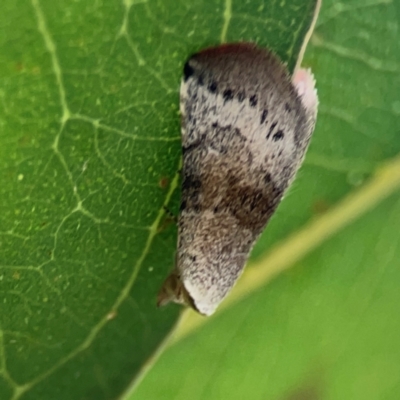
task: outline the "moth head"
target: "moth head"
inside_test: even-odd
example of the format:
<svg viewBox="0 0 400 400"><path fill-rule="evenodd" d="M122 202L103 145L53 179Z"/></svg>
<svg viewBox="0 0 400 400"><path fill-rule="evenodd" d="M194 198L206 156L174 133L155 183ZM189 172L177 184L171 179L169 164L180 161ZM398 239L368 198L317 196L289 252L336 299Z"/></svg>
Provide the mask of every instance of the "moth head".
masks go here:
<svg viewBox="0 0 400 400"><path fill-rule="evenodd" d="M175 269L167 278L164 282L158 294L157 301L157 306L162 306L166 305L171 302L172 302L190 307L197 311L199 311L196 307L194 302L192 298L186 289L178 273Z"/></svg>

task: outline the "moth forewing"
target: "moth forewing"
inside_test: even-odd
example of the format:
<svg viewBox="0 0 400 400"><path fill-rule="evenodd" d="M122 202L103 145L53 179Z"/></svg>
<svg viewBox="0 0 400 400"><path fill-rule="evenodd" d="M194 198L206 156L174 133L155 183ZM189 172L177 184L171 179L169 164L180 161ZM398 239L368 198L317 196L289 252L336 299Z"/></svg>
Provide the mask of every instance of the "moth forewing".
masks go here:
<svg viewBox="0 0 400 400"><path fill-rule="evenodd" d="M192 56L185 65L181 88L182 140L183 163L182 172L182 193L178 232L177 265L159 293L164 304L167 300L190 306L206 316L212 314L234 285L241 273L254 243L267 224L300 166L309 143L314 128L318 101L311 72L299 69L291 79L285 67L273 53L250 43L233 43L206 49Z"/></svg>

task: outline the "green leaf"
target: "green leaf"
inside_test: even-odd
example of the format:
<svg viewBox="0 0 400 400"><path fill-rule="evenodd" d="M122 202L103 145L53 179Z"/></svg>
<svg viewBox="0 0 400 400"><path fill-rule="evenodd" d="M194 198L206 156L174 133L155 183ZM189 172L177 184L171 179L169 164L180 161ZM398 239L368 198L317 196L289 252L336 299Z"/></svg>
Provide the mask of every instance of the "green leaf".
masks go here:
<svg viewBox="0 0 400 400"><path fill-rule="evenodd" d="M400 2L354 0L341 3L332 0L325 0L303 64L311 67L316 76L320 105L317 127L304 165L291 191L286 197L254 251L253 264L238 285L249 282L248 276L269 278L272 274L290 266L290 260L297 260L296 264L269 284L207 320L203 328L182 340L194 327L185 325L173 347L167 350L139 387L132 399L216 399L343 400L396 400L400 398L400 319L398 309L400 302L400 257L399 234L400 208L400 109ZM264 255L269 248L272 256ZM298 258L311 250L307 257Z"/></svg>
<svg viewBox="0 0 400 400"><path fill-rule="evenodd" d="M190 54L204 47L226 41L251 40L275 49L292 71L314 12L315 0L303 1L233 3L229 0L200 2L146 1L66 1L32 0L28 3L3 0L0 16L0 177L0 291L0 398L17 400L110 399L120 395L144 369L176 322L180 308L172 306L158 311L155 306L156 293L173 264L177 229L165 218L164 205L176 210L179 200L180 126L179 115L179 84L183 63Z"/></svg>

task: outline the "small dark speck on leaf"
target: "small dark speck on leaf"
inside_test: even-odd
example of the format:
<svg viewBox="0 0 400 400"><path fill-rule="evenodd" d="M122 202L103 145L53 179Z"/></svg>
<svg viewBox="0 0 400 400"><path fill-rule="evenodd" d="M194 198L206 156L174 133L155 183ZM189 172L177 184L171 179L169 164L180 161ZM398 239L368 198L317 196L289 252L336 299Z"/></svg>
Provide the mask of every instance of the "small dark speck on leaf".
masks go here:
<svg viewBox="0 0 400 400"><path fill-rule="evenodd" d="M329 210L330 206L329 202L323 199L319 199L315 201L314 202L311 207L312 207L312 212L315 214L322 214Z"/></svg>
<svg viewBox="0 0 400 400"><path fill-rule="evenodd" d="M169 179L166 177L162 177L159 181L159 187L163 189L167 188L167 187L169 183Z"/></svg>

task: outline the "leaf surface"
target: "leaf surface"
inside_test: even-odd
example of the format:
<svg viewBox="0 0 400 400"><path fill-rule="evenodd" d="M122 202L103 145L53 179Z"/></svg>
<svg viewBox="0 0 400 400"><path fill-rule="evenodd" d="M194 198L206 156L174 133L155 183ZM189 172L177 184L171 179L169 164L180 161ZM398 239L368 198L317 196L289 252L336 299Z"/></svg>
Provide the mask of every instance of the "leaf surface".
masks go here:
<svg viewBox="0 0 400 400"><path fill-rule="evenodd" d="M33 0L24 3L3 0L0 16L0 207L0 305L0 399L42 399L115 399L140 372L168 334L178 318L179 308L173 306L160 310L155 307L156 292L173 264L177 231L165 216L163 205L176 210L179 202L180 125L179 118L179 88L182 66L189 55L199 49L226 41L250 40L272 47L292 69L313 15L314 1L294 1L286 6L278 2L232 4L231 0L202 2L146 1L65 1Z"/></svg>

